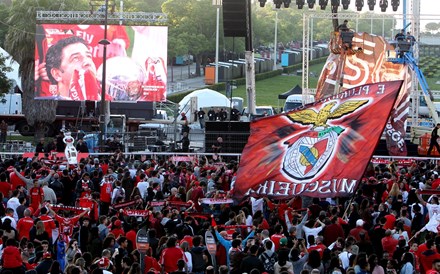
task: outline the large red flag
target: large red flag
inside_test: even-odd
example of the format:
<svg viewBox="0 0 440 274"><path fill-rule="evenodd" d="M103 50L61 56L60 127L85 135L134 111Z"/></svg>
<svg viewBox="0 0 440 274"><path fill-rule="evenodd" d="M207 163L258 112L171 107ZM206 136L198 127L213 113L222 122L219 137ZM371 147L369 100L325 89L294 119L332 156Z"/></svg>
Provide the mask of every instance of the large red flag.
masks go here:
<svg viewBox="0 0 440 274"><path fill-rule="evenodd" d="M389 81L355 87L347 90L342 93L326 98L302 109L295 110L286 114L282 114L257 120L251 124L251 134L243 152L234 186L234 197L240 199L247 195L258 196L268 196L272 198L279 199L300 195L319 197L349 196L354 192L360 180L383 131L392 107L398 94L403 81Z"/></svg>

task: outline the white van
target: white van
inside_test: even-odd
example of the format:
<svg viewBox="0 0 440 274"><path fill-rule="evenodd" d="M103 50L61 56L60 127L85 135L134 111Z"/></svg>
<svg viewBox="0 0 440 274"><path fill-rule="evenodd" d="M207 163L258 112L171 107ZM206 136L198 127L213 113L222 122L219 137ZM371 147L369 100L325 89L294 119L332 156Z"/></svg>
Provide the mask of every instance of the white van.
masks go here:
<svg viewBox="0 0 440 274"><path fill-rule="evenodd" d="M289 95L286 100L285 103L283 110L284 114L285 113L309 103L314 103L315 100L313 95L309 95L293 94L294 95Z"/></svg>

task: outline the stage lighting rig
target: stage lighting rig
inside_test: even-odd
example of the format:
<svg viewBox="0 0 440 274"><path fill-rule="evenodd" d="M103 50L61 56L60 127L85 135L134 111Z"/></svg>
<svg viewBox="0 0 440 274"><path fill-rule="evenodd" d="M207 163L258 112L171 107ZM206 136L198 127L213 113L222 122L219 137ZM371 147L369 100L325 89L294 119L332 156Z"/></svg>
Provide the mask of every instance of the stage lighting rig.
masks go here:
<svg viewBox="0 0 440 274"><path fill-rule="evenodd" d="M302 9L305 4L305 0L296 0L296 4L298 7L298 9Z"/></svg>
<svg viewBox="0 0 440 274"><path fill-rule="evenodd" d="M386 10L388 6L388 1L386 0L380 0L379 6L380 6L382 12L386 12Z"/></svg>
<svg viewBox="0 0 440 274"><path fill-rule="evenodd" d="M340 4L340 0L331 0L331 4L332 8L335 7L333 8L338 8Z"/></svg>
<svg viewBox="0 0 440 274"><path fill-rule="evenodd" d="M260 4L260 7L264 7L266 2L266 0L258 0Z"/></svg>
<svg viewBox="0 0 440 274"><path fill-rule="evenodd" d="M400 1L398 0L391 0L391 4L393 11L397 11L398 8L400 4Z"/></svg>
<svg viewBox="0 0 440 274"><path fill-rule="evenodd" d="M372 11L374 10L374 7L376 3L376 0L368 0L368 2L369 10Z"/></svg>
<svg viewBox="0 0 440 274"><path fill-rule="evenodd" d="M328 0L319 0L319 3L321 10L325 10L328 3Z"/></svg>
<svg viewBox="0 0 440 274"><path fill-rule="evenodd" d="M289 8L291 1L292 0L283 0L284 6L284 8Z"/></svg>
<svg viewBox="0 0 440 274"><path fill-rule="evenodd" d="M308 5L309 9L313 9L316 2L316 0L307 0Z"/></svg>
<svg viewBox="0 0 440 274"><path fill-rule="evenodd" d="M355 6L356 4L357 11L361 11L364 5L364 1L362 0L356 0Z"/></svg>
<svg viewBox="0 0 440 274"><path fill-rule="evenodd" d="M280 9L283 2L282 0L273 0L275 7L275 8Z"/></svg>
<svg viewBox="0 0 440 274"><path fill-rule="evenodd" d="M347 10L350 4L350 0L342 0L342 5L344 10Z"/></svg>

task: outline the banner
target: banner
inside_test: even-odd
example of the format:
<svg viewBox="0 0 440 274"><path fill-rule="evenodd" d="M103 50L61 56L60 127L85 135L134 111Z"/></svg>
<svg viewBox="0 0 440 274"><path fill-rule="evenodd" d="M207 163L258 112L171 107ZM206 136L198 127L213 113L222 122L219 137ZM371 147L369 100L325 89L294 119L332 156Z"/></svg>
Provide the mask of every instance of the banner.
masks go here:
<svg viewBox="0 0 440 274"><path fill-rule="evenodd" d="M134 206L135 205L142 204L143 202L143 200L142 199L138 199L136 200L131 200L127 201L112 205L112 208L116 210L126 207Z"/></svg>
<svg viewBox="0 0 440 274"><path fill-rule="evenodd" d="M403 81L390 81L361 86L349 89L342 93L326 98L303 109L298 109L288 113L260 119L251 123L251 134L242 155L233 191L234 198L240 199L248 195L259 197L266 196L277 199L301 195L316 197L325 197L348 196L353 194L368 164L385 126L387 119L401 87Z"/></svg>
<svg viewBox="0 0 440 274"><path fill-rule="evenodd" d="M84 100L101 101L102 92L104 46L99 43L104 37L104 25L42 24L36 26L35 67L35 99L64 100L82 101ZM109 43L106 47L106 68L105 99L109 101L166 101L167 69L167 26L135 26L109 25L107 29L107 39Z"/></svg>
<svg viewBox="0 0 440 274"><path fill-rule="evenodd" d="M405 135L405 122L407 118L410 104L409 99L410 86L411 76L407 71L406 65L392 63L387 60L387 55L395 52L393 46L386 41L383 37L364 33L355 33L353 40L353 48L362 48L363 50L351 55L334 54L330 54L318 80L316 95L316 101L339 92L343 92L356 86L386 81L400 80L405 79L405 85L403 85L400 93L391 113L389 122L387 123L385 131L388 151L390 156L407 156L407 149L404 141ZM342 76L342 87L339 87L339 81ZM342 71L342 75L337 74Z"/></svg>
<svg viewBox="0 0 440 274"><path fill-rule="evenodd" d="M145 217L149 216L149 211L147 210L140 210L128 209L124 209L123 214L127 216L141 217Z"/></svg>
<svg viewBox="0 0 440 274"><path fill-rule="evenodd" d="M201 198L200 200L199 198L199 203L208 204L208 205L221 204L228 204L233 203L233 199L228 199L230 198L225 199L211 198Z"/></svg>

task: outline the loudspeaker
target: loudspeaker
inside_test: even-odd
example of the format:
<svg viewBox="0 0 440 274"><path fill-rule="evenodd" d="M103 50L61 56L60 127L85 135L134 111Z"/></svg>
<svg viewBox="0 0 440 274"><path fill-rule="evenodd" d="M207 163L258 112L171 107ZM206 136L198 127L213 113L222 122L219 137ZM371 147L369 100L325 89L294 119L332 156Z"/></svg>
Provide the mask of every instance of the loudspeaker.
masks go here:
<svg viewBox="0 0 440 274"><path fill-rule="evenodd" d="M247 31L248 20L247 3L248 0L223 0L222 8L223 10L223 19L224 37L246 37Z"/></svg>

